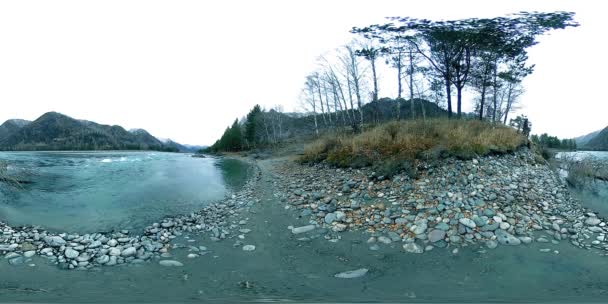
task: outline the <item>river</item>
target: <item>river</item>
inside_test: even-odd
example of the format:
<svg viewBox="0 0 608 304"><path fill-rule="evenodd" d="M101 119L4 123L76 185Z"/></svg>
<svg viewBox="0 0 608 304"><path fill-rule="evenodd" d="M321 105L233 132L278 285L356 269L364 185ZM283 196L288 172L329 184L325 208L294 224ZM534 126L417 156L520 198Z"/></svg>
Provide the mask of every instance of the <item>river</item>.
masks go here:
<svg viewBox="0 0 608 304"><path fill-rule="evenodd" d="M23 184L21 189L0 185L0 221L5 221L12 225L39 225L50 231L86 233L122 229L139 231L149 224L166 216L190 212L199 209L207 203L221 199L230 188L236 188L245 181L245 165L237 160L209 158L194 158L187 154L146 152L0 152L0 159L8 162L8 173L28 182Z"/></svg>

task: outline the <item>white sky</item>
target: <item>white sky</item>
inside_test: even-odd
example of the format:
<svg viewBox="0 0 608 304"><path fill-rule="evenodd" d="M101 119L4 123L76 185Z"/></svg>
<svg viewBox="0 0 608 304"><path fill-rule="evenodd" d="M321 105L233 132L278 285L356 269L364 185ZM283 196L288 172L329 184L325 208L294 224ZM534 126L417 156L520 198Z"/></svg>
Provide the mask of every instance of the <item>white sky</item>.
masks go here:
<svg viewBox="0 0 608 304"><path fill-rule="evenodd" d="M76 118L121 125L126 128L144 128L156 136L190 144L211 144L236 117L243 117L256 102L267 107L282 103L287 111L297 109L298 97L306 75L314 70L317 55L342 45L354 37L348 32L351 27L384 22L384 16L408 16L433 19L444 19L499 16L524 10L552 11L563 10L574 11L581 27L553 32L530 50L530 63L536 64L535 72L525 82L526 92L522 99L524 112L533 122L533 133L547 132L564 138L582 135L608 126L608 103L604 97L608 49L605 39L607 29L602 1L331 1L76 1L15 1L0 1L0 123L9 118L34 119L48 111L57 111ZM382 74L380 81L380 96L394 86L392 74ZM472 108L467 100L465 110Z"/></svg>

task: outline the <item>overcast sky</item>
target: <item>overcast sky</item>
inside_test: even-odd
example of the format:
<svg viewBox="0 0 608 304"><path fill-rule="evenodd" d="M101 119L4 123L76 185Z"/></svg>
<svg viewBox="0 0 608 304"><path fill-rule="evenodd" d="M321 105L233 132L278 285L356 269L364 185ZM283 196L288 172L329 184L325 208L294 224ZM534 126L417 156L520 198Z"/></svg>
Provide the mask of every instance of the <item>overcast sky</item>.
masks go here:
<svg viewBox="0 0 608 304"><path fill-rule="evenodd" d="M81 1L15 1L0 1L0 123L9 118L34 119L48 111L57 111L76 118L121 125L126 128L144 128L156 136L190 144L211 144L236 117L242 117L256 103L269 107L282 103L287 111L297 109L298 97L306 75L315 69L315 60L321 54L344 44L354 37L348 32L351 27L383 22L385 16L408 16L433 19L444 19L498 16L525 10L551 11L562 10L574 11L581 27L553 32L530 50L530 63L536 64L535 72L524 81L526 92L522 99L523 111L533 122L533 133L546 132L564 138L577 136L606 127L608 123L608 102L604 96L608 49L605 37L608 29L602 1L351 1ZM380 75L380 96L395 94L390 91L392 75ZM468 100L464 110L472 109Z"/></svg>

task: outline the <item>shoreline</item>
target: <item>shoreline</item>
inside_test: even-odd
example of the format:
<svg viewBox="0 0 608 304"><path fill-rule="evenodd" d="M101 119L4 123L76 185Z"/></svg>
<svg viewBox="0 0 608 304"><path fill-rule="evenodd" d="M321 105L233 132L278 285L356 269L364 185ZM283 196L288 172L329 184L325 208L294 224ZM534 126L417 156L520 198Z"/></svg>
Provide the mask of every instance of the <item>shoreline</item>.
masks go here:
<svg viewBox="0 0 608 304"><path fill-rule="evenodd" d="M538 163L531 151L523 150L508 155L479 157L469 161L453 159L442 160L439 165L423 163L418 177L413 178L403 173L392 178L377 176L370 168L356 169L338 169L321 165L301 166L299 171L291 163L278 170L287 176L283 178L281 198L288 202L286 208L295 209L301 218L310 219L310 224L328 231L326 238L333 240L338 239L341 232L349 230L361 231L368 235L367 242L372 250L378 250L380 246L395 243L403 244L403 249L410 253L422 253L437 248L458 247L479 245L487 249L524 244L568 242L579 248L600 250L602 255L607 255L608 250L606 222L591 211L581 206L580 202L570 196L566 183L544 163Z"/></svg>
<svg viewBox="0 0 608 304"><path fill-rule="evenodd" d="M237 191L227 188L228 192L224 198L217 201L211 201L204 208L188 214L168 215L158 222L153 223L145 227L143 233L138 235L131 235L128 230L121 230L81 234L76 232L53 233L34 225L12 227L7 223L0 221L0 252L10 265L19 265L26 264L33 266L30 262L32 257L36 255L48 258L50 263L56 264L62 269L89 269L101 266L111 266L125 264L140 264L154 260L158 260L161 265L170 266L178 266L180 262L165 259L172 257L168 252L172 249L171 241L185 232L211 233L218 241L226 238L229 234L234 233L234 227L227 225L227 220L236 217L244 210L252 207L252 202L243 202L250 199L259 171L252 162L247 162L251 168L244 185Z"/></svg>
<svg viewBox="0 0 608 304"><path fill-rule="evenodd" d="M461 247L476 245L489 249L505 246L538 243L557 243L566 241L580 248L602 250L606 255L608 244L604 237L608 230L604 221L583 208L570 196L564 183L544 164L537 164L528 150L507 155L482 157L467 161L451 159L442 160L438 166L423 163L420 175L416 179L403 174L388 178L374 175L370 168L356 169L340 169L319 165L307 166L294 163L292 158L270 158L277 163L266 170L278 177L272 191L294 218L309 219L306 225L289 227L291 234L300 241L321 237L331 242L337 242L344 231L355 231L368 245L372 252L391 244L401 244L405 253L422 253L438 248L450 248L455 255ZM68 233L53 234L34 226L12 227L0 222L0 228L3 232L0 250L11 265L27 264L32 255L44 256L63 269L88 269L96 267L157 261L166 266L179 266L182 262L170 260L171 241L184 233L209 233L213 242L249 233L250 229L239 229L244 221L238 215L254 207L256 184L263 174L256 160L238 155L226 155L222 157L247 162L253 170L241 189L195 212L185 215L169 216L146 227L142 235L129 235L128 231L86 234ZM255 246L237 241L233 246L255 251ZM512 176L517 177L502 181L495 176ZM543 189L533 189L540 185L553 188L550 192ZM536 237L539 232L548 235Z"/></svg>

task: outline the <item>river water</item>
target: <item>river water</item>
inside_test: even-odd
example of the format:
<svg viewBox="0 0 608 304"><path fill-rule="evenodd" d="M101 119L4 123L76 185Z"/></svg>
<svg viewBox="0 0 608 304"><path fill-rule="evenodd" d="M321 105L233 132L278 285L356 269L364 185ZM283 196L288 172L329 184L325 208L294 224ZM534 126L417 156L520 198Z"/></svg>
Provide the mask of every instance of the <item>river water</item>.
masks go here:
<svg viewBox="0 0 608 304"><path fill-rule="evenodd" d="M571 187L571 192L573 196L580 200L583 205L584 206L596 212L604 217L608 217L608 182L596 180L586 184L584 188L579 188ZM576 161L586 159L592 159L599 162L608 163L608 152L602 151L578 151L574 152L561 152L556 155L556 159L566 159ZM567 173L563 170L562 175L566 177Z"/></svg>
<svg viewBox="0 0 608 304"><path fill-rule="evenodd" d="M0 152L0 159L9 163L8 173L27 183L22 184L23 190L0 185L0 221L5 221L12 225L39 225L50 231L87 233L123 229L139 231L149 224L166 216L198 210L208 202L222 199L230 187L237 187L244 182L246 171L243 163L234 160L207 158L194 158L187 154L150 152Z"/></svg>

